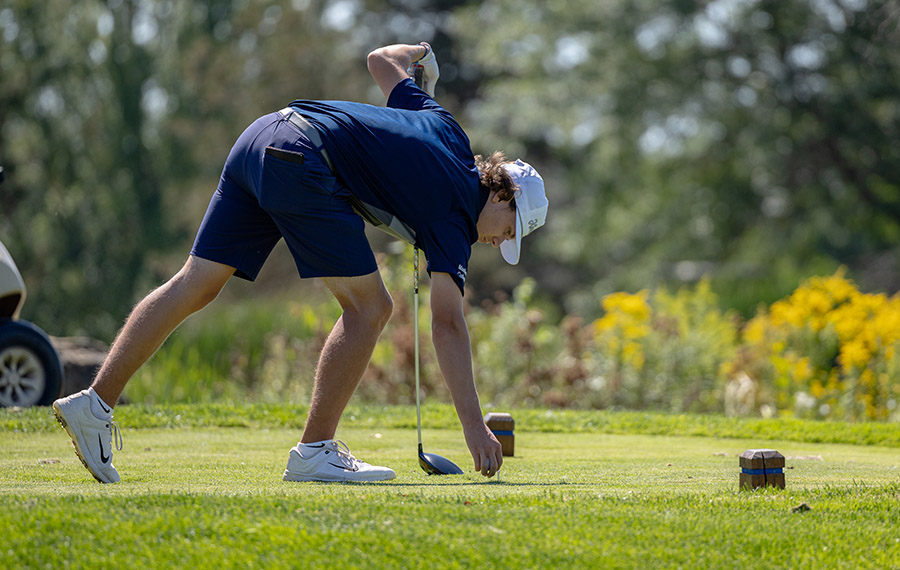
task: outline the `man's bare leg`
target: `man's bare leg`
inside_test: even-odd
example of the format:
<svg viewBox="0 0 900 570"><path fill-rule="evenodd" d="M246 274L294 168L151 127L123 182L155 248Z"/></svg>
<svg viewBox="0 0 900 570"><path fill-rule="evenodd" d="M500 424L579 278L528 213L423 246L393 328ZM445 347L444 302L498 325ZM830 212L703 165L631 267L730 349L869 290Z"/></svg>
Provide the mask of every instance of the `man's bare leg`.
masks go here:
<svg viewBox="0 0 900 570"><path fill-rule="evenodd" d="M234 272L233 267L190 256L181 270L165 284L153 291L137 304L117 336L105 360L92 385L97 394L110 406L114 405L130 378L156 351L175 328L189 316L204 307L216 297Z"/></svg>
<svg viewBox="0 0 900 570"><path fill-rule="evenodd" d="M340 303L343 313L336 323L326 342L319 359L308 418L301 441L307 443L333 439L341 416L357 386L370 359L378 338L390 317L392 310L392 301L377 271L366 276L345 278L327 278L323 280Z"/></svg>

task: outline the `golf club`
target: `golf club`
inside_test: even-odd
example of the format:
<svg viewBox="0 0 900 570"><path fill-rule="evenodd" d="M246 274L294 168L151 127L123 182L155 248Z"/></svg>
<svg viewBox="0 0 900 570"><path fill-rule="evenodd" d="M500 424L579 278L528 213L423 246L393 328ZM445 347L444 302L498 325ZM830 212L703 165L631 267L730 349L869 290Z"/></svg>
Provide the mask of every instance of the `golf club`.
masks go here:
<svg viewBox="0 0 900 570"><path fill-rule="evenodd" d="M418 324L419 320L419 297L418 292L419 280L418 249L413 238L412 243L414 247L414 347L415 369L415 387L419 464L428 475L462 474L464 472L455 464L442 456L423 452L421 429L420 375L419 338ZM419 88L425 89L424 67L420 64L416 63L412 65L414 81Z"/></svg>
<svg viewBox="0 0 900 570"><path fill-rule="evenodd" d="M419 313L419 297L418 293L419 281L418 248L414 246L414 332L415 386L418 444L418 457L420 466L427 474L432 475L462 474L463 472L458 466L451 461L441 456L423 451L421 424L419 345L418 317Z"/></svg>

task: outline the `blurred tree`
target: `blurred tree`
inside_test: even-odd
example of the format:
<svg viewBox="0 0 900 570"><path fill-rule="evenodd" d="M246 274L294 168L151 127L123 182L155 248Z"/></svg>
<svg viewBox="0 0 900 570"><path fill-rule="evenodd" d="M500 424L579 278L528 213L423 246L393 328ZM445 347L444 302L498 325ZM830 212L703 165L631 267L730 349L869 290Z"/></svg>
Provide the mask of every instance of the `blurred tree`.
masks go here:
<svg viewBox="0 0 900 570"><path fill-rule="evenodd" d="M0 9L0 160L10 175L0 194L0 236L16 257L30 290L25 315L55 334L86 333L108 338L133 302L182 263L232 142L250 121L299 97L346 99L382 104L384 99L365 71L365 53L388 42L429 40L438 49L443 74L437 96L468 130L476 153L502 149L536 163L547 179L553 203L548 228L527 244L522 267L497 266L496 252L477 247L472 264L474 299L514 287L527 272L571 310L592 314L603 291L643 288L667 280L694 280L707 271L725 304L745 308L781 296L806 275L874 253L895 251L900 227L898 124L898 3L857 0L603 0L495 0L456 2L445 0L120 0L48 1L8 0Z"/></svg>
<svg viewBox="0 0 900 570"><path fill-rule="evenodd" d="M161 155L159 125L170 103L159 77L160 62L181 22L171 4L118 1L87 1L71 5L65 2L13 2L0 10L4 46L2 59L3 97L0 137L3 159L11 170L9 190L0 200L3 215L0 230L24 272L30 292L25 311L53 334L80 333L111 334L138 292L150 286L151 261L179 235L165 213L167 166Z"/></svg>
<svg viewBox="0 0 900 570"><path fill-rule="evenodd" d="M26 273L31 299L25 310L54 332L60 330L60 306L87 307L85 329L98 325L92 319L104 319L90 310L97 302L129 299L142 263L135 250L149 250L166 235L160 217L158 182L151 158L142 147L142 130L145 124L142 90L153 69L147 49L149 31L140 26L139 15L132 4L122 4L116 12L95 1L78 4L15 2L2 9L3 41L3 84L2 126L3 159L10 168L10 184L3 196L3 234Z"/></svg>
<svg viewBox="0 0 900 570"><path fill-rule="evenodd" d="M531 270L543 270L542 283L567 299L569 308L591 312L599 299L593 290L637 289L664 280L694 280L709 272L726 303L747 310L790 291L800 276L856 260L860 253L894 249L900 234L900 148L895 143L900 128L898 4L845 0L588 1L530 1L490 0L456 13L457 40L487 77L478 102L468 107L473 137L525 151L549 167L553 207L548 234L530 246L541 254L525 258Z"/></svg>
<svg viewBox="0 0 900 570"><path fill-rule="evenodd" d="M231 144L249 122L298 98L350 99L382 104L384 99L365 71L365 53L386 42L427 40L449 45L445 31L451 2L353 0L272 2L265 0L86 0L82 2L11 0L0 7L0 158L9 175L0 197L0 236L16 257L30 291L24 314L54 334L91 334L109 339L133 302L164 279L183 261Z"/></svg>

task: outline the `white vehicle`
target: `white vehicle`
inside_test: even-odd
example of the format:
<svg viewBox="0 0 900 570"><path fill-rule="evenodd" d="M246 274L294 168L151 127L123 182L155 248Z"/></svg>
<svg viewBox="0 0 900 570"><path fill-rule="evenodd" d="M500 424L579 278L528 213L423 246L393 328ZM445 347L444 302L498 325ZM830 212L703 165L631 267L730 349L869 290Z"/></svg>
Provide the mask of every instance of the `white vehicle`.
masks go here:
<svg viewBox="0 0 900 570"><path fill-rule="evenodd" d="M22 407L50 405L60 394L63 377L63 369L60 357L46 333L32 323L18 318L26 297L25 284L9 252L0 241L0 407ZM0 167L0 184L4 176L2 167Z"/></svg>

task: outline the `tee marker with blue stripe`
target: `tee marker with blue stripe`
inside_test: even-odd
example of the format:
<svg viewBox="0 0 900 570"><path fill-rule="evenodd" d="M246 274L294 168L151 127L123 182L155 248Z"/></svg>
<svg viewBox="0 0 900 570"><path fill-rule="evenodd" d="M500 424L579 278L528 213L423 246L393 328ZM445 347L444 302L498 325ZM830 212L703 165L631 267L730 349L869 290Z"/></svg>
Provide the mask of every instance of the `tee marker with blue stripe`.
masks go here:
<svg viewBox="0 0 900 570"><path fill-rule="evenodd" d="M507 413L503 413L491 412L486 415L484 419L486 425L498 440L502 447L502 456L514 456L514 432L515 422L511 415Z"/></svg>
<svg viewBox="0 0 900 570"><path fill-rule="evenodd" d="M752 449L744 452L740 457L739 463L741 468L739 488L754 489L769 486L785 489L785 479L784 475L785 459L783 455L776 450L768 449Z"/></svg>

